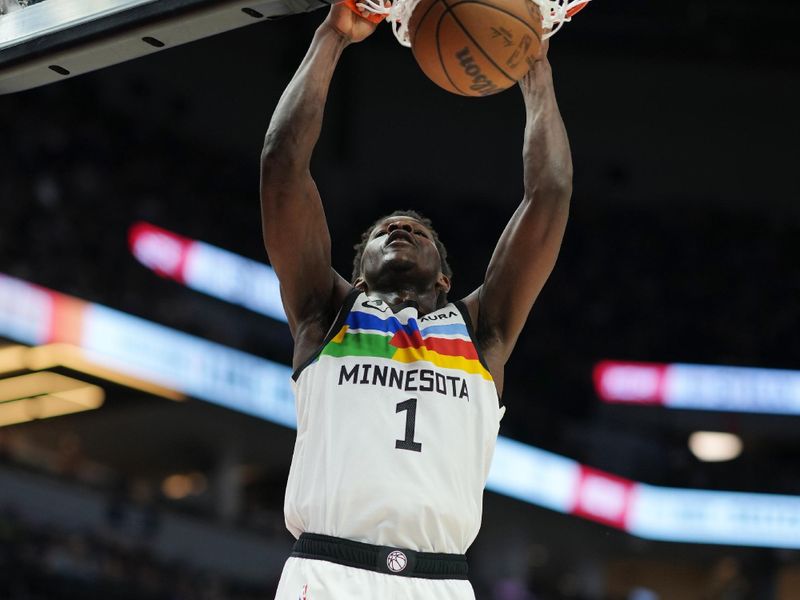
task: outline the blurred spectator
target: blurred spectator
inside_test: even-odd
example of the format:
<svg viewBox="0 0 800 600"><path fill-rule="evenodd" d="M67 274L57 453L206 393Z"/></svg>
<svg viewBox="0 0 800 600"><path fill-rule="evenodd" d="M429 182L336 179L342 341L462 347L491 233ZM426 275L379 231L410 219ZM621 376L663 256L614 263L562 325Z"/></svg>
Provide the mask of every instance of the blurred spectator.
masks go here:
<svg viewBox="0 0 800 600"><path fill-rule="evenodd" d="M7 510L0 510L0 598L7 600L248 600L272 598L275 589L227 580L211 573L201 573L178 564L170 564L159 561L148 550L136 549L88 532L64 531L52 526L45 528L24 523L19 516Z"/></svg>
<svg viewBox="0 0 800 600"><path fill-rule="evenodd" d="M530 591L524 583L520 581L509 579L496 581L493 590L492 600L536 600L536 597Z"/></svg>
<svg viewBox="0 0 800 600"><path fill-rule="evenodd" d="M4 463L11 460L12 453L11 446L11 436L8 430L0 428L0 463Z"/></svg>
<svg viewBox="0 0 800 600"><path fill-rule="evenodd" d="M74 434L68 434L60 437L58 441L58 452L55 465L55 472L62 477L71 478L78 478L82 469L84 458L80 438Z"/></svg>

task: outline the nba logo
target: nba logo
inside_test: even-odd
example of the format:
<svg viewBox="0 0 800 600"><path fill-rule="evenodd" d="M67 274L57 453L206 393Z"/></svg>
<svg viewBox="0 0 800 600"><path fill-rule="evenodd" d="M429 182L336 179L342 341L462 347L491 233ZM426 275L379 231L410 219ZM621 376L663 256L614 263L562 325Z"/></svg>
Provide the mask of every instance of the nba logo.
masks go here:
<svg viewBox="0 0 800 600"><path fill-rule="evenodd" d="M308 584L305 584L302 588L299 595L298 600L308 600L307 592L308 588Z"/></svg>
<svg viewBox="0 0 800 600"><path fill-rule="evenodd" d="M402 551L397 550L390 552L387 558L387 566L389 570L395 573L399 573L405 569L408 561L406 555Z"/></svg>

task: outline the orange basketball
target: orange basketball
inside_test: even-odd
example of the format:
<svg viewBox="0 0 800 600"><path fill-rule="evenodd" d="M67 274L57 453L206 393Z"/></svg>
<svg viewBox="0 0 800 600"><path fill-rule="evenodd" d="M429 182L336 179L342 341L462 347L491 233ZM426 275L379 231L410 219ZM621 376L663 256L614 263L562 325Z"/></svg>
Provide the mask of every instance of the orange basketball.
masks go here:
<svg viewBox="0 0 800 600"><path fill-rule="evenodd" d="M439 86L450 92L467 96L484 96L497 93L510 87L528 71L539 53L542 33L542 21L538 6L531 0L421 0L414 10L409 23L409 34L414 57L425 74Z"/></svg>

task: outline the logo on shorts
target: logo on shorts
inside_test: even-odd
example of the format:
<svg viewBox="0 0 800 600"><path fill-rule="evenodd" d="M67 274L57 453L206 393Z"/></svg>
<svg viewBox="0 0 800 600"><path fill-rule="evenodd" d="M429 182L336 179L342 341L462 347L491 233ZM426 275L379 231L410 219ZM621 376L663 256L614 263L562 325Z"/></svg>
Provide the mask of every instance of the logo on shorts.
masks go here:
<svg viewBox="0 0 800 600"><path fill-rule="evenodd" d="M402 572L406 567L408 560L406 555L402 551L397 550L390 552L387 558L387 566L389 570L395 573Z"/></svg>
<svg viewBox="0 0 800 600"><path fill-rule="evenodd" d="M309 596L307 595L308 589L308 584L305 584L301 589L300 594L298 598L298 600L309 600Z"/></svg>

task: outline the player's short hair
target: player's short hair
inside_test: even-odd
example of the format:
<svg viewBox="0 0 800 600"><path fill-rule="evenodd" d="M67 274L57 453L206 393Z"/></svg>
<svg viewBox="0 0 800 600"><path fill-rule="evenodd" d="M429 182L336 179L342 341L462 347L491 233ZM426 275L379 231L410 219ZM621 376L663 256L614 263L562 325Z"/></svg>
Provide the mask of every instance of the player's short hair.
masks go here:
<svg viewBox="0 0 800 600"><path fill-rule="evenodd" d="M441 270L444 275L452 280L452 270L447 260L447 251L438 234L433 227L430 219L413 210L397 210L374 221L362 234L360 241L354 247L356 253L353 262L353 271L351 283L354 283L361 275L361 263L364 251L369 241L370 236L374 229L381 223L387 219L395 217L405 217L413 219L419 222L427 228L430 232L441 259Z"/></svg>

